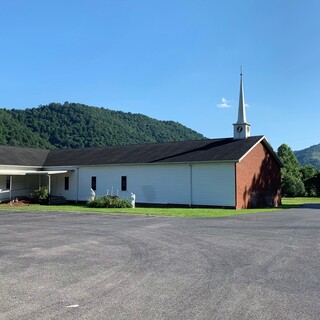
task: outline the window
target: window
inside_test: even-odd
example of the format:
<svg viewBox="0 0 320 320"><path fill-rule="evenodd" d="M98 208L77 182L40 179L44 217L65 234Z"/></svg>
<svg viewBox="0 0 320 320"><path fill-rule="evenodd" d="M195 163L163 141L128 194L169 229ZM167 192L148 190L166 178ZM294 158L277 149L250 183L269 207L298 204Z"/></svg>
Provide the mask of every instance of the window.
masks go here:
<svg viewBox="0 0 320 320"><path fill-rule="evenodd" d="M69 177L65 177L64 180L64 188L65 190L69 190Z"/></svg>
<svg viewBox="0 0 320 320"><path fill-rule="evenodd" d="M121 191L127 191L127 176L121 176Z"/></svg>
<svg viewBox="0 0 320 320"><path fill-rule="evenodd" d="M96 190L96 176L92 176L91 179L91 187L95 192Z"/></svg>
<svg viewBox="0 0 320 320"><path fill-rule="evenodd" d="M11 181L10 176L6 176L6 189L11 189Z"/></svg>

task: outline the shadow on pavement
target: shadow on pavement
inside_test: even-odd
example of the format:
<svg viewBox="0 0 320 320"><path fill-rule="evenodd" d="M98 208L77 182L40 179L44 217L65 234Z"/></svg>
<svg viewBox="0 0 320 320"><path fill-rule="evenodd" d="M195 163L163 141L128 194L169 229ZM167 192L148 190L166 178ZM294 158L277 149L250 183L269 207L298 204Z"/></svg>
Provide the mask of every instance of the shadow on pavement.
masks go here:
<svg viewBox="0 0 320 320"><path fill-rule="evenodd" d="M315 209L320 209L320 204L311 203L307 204L309 203L302 205L302 208Z"/></svg>

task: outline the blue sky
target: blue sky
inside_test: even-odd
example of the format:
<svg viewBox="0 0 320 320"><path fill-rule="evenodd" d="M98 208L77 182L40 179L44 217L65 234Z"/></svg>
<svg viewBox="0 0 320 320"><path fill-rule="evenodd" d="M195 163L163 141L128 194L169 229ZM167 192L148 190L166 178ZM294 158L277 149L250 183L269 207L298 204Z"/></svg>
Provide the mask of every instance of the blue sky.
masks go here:
<svg viewBox="0 0 320 320"><path fill-rule="evenodd" d="M252 135L264 134L275 149L283 143L287 143L292 149L297 150L320 143L319 125L320 115L320 1L276 0L263 1L235 0L62 0L0 0L0 36L1 42L0 107L22 109L35 107L53 102L75 102L128 112L145 114L156 119L177 121L211 138L232 136L233 129L232 125L237 119L240 65L243 65L245 98L247 105L247 119L251 126Z"/></svg>

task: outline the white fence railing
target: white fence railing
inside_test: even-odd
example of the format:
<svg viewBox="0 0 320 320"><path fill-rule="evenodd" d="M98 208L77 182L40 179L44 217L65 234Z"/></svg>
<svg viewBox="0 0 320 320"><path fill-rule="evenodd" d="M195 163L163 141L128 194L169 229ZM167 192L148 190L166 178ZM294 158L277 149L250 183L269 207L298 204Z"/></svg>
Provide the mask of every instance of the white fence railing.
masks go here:
<svg viewBox="0 0 320 320"><path fill-rule="evenodd" d="M11 189L13 190L5 189L0 189L0 201L4 201L18 198L19 200L19 197L31 197L34 192L34 190L27 188L21 188L17 189Z"/></svg>

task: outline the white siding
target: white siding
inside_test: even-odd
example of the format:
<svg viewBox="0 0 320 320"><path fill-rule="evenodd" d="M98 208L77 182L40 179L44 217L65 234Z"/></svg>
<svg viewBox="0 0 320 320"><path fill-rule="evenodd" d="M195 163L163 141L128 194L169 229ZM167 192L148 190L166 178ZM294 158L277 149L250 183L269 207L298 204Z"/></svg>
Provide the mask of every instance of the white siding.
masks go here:
<svg viewBox="0 0 320 320"><path fill-rule="evenodd" d="M235 206L235 178L234 163L228 164L194 164L192 167L192 201L193 205L203 205L226 206Z"/></svg>
<svg viewBox="0 0 320 320"><path fill-rule="evenodd" d="M68 173L51 175L51 195L62 196L63 196L68 200L77 200L77 171L73 171ZM69 177L69 190L65 190L65 177Z"/></svg>
<svg viewBox="0 0 320 320"><path fill-rule="evenodd" d="M86 167L80 168L79 175L79 183L80 187L79 196L79 200L86 200L90 197L91 179L92 175L97 177L97 186L96 195L101 196L107 194L119 195L122 199L129 199L131 192L136 193L136 202L153 203L160 203L165 204L169 203L184 204L189 204L190 200L190 184L189 165L178 164L174 165L148 165L122 166ZM121 191L121 176L127 176L127 191Z"/></svg>
<svg viewBox="0 0 320 320"><path fill-rule="evenodd" d="M234 164L220 164L213 163L209 164L182 164L152 165L115 165L96 167L85 167L79 168L79 195L78 200L83 201L88 200L90 196L91 178L94 175L97 179L97 188L96 193L98 197L107 194L119 195L122 199L129 199L131 192L135 193L137 202L148 203L173 204L198 205L227 206L235 206L235 179ZM54 185L55 194L63 195L70 200L76 200L77 174L75 170L70 176L70 191L64 191L64 175L57 175ZM127 176L127 191L121 191L121 176Z"/></svg>

